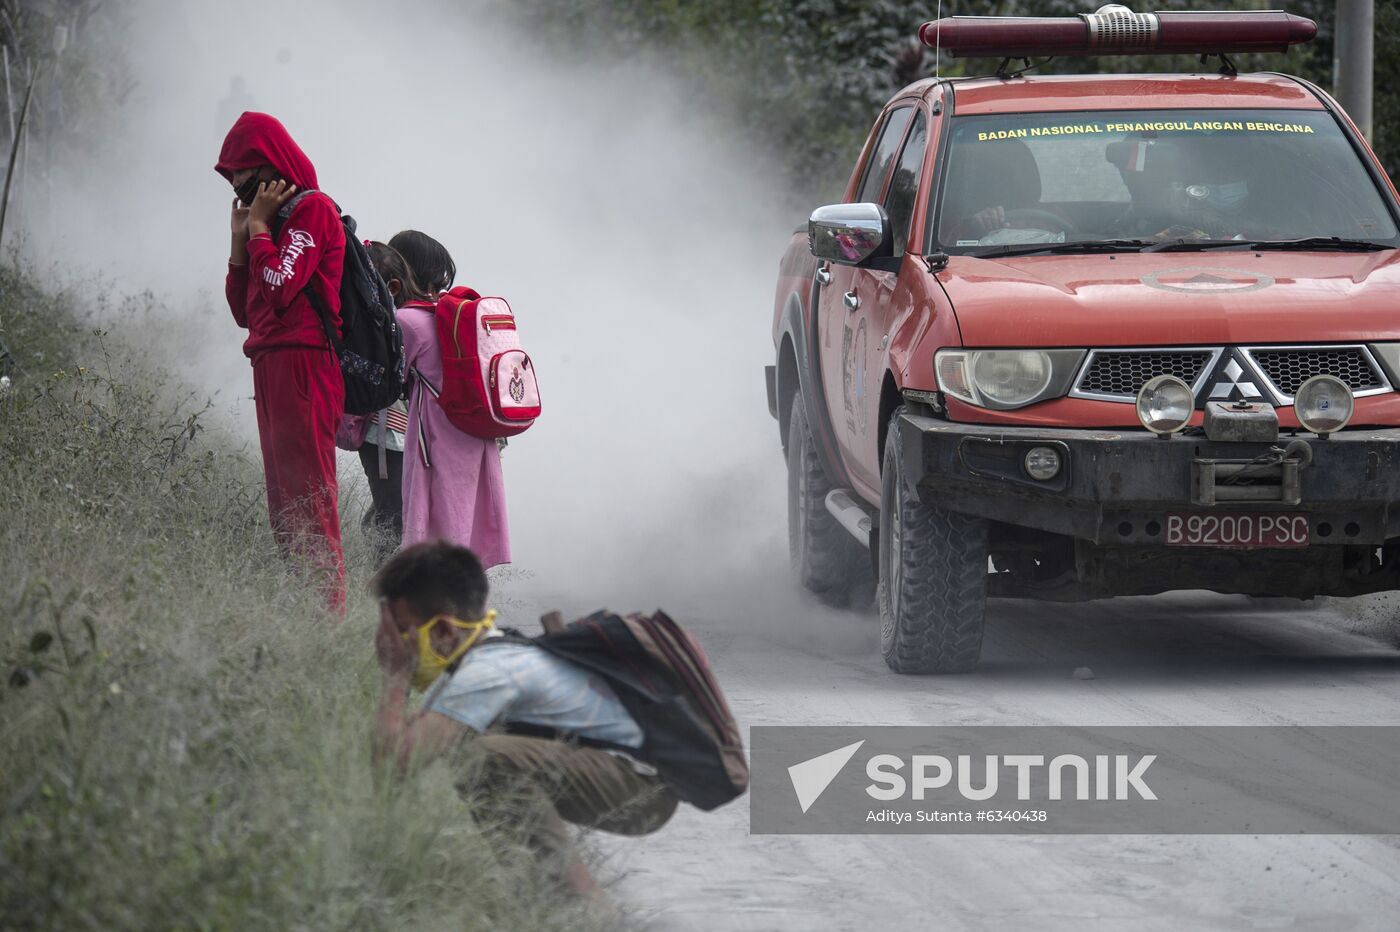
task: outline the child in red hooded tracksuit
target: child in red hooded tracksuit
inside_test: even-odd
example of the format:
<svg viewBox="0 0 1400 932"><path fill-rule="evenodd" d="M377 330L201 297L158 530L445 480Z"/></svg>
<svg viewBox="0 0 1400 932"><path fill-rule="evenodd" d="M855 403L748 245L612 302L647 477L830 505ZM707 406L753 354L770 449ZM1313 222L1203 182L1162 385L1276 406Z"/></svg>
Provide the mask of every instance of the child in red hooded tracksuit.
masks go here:
<svg viewBox="0 0 1400 932"><path fill-rule="evenodd" d="M279 121L264 113L244 112L227 134L215 169L235 187L230 260L225 293L236 324L249 331L243 350L252 361L256 410L272 528L282 554L314 569L329 608L343 614L345 603L344 570L337 505L335 434L345 406L343 377L322 320L307 294L314 289L333 329L339 334L339 293L345 245L344 232L337 208L328 196L317 192L301 198L281 225L273 219L277 210L298 191L314 191L318 183L313 165Z"/></svg>

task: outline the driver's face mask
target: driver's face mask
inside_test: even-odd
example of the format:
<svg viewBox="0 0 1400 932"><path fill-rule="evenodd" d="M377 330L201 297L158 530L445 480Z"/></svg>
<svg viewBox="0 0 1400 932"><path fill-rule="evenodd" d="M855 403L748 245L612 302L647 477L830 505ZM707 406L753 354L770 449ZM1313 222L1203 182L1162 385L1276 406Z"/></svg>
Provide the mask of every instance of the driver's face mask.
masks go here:
<svg viewBox="0 0 1400 932"><path fill-rule="evenodd" d="M1172 206L1184 214L1188 214L1204 209L1227 213L1232 213L1238 209L1248 197L1248 185L1246 181L1218 184L1172 184L1170 198Z"/></svg>

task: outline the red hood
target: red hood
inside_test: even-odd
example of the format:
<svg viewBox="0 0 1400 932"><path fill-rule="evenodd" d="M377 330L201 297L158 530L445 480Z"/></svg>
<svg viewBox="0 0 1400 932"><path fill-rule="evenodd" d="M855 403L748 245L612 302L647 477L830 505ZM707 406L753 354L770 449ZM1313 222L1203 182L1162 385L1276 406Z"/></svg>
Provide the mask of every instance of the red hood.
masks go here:
<svg viewBox="0 0 1400 932"><path fill-rule="evenodd" d="M231 183L233 171L270 165L300 190L316 189L318 185L314 166L280 121L267 114L249 111L242 114L236 121L225 138L215 170Z"/></svg>
<svg viewBox="0 0 1400 932"><path fill-rule="evenodd" d="M1400 250L1371 253L1223 252L1026 257L995 260L955 256L940 278L953 305L966 347L1061 346L1071 347L1333 342L1400 339Z"/></svg>

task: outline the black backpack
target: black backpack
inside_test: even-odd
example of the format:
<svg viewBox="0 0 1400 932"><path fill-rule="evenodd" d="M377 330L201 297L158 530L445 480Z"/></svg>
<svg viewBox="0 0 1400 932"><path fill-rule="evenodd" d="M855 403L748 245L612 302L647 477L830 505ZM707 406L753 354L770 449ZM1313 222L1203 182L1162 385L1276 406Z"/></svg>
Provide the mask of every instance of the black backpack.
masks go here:
<svg viewBox="0 0 1400 932"><path fill-rule="evenodd" d="M717 684L702 648L686 630L659 610L653 615L634 614L623 617L604 610L533 638L508 629L500 640L534 645L566 661L584 667L606 680L644 735L643 744L637 750L577 736L560 735L530 723L505 722L508 732L567 738L586 745L621 750L656 768L659 776L678 798L709 811L741 795L747 789L749 773L740 730Z"/></svg>
<svg viewBox="0 0 1400 932"><path fill-rule="evenodd" d="M305 293L322 322L329 343L340 362L345 388L345 414L366 415L385 409L404 397L405 363L402 332L396 318L394 302L387 284L373 266L366 246L357 237L355 220L347 215L340 215L345 232L344 262L340 288L341 337L337 337L328 309L315 289L308 285ZM279 229L302 198L318 192L305 189L283 205L277 216Z"/></svg>

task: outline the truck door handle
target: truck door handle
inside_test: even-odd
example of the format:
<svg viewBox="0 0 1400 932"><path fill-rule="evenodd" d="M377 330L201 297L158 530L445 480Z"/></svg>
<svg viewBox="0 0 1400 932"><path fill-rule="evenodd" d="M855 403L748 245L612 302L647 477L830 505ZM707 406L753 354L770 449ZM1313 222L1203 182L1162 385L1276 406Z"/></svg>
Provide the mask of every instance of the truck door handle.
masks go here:
<svg viewBox="0 0 1400 932"><path fill-rule="evenodd" d="M853 292L848 292L844 295L843 302L848 311L854 311L858 309L861 303L858 295Z"/></svg>
<svg viewBox="0 0 1400 932"><path fill-rule="evenodd" d="M815 276L818 284L823 286L829 284L832 280L832 276L827 266L823 265L818 267Z"/></svg>

